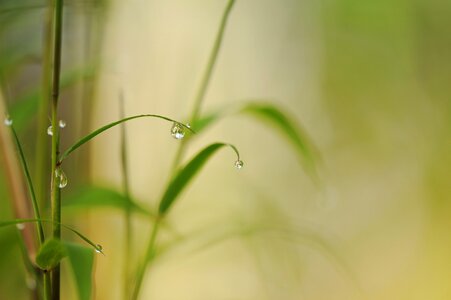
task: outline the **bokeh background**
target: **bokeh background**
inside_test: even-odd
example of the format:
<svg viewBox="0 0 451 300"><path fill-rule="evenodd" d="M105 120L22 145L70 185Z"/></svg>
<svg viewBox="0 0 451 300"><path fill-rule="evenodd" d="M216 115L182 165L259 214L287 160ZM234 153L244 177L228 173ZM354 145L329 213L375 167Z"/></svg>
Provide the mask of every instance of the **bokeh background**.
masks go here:
<svg viewBox="0 0 451 300"><path fill-rule="evenodd" d="M224 109L247 100L264 100L280 107L308 134L319 154L320 184L308 177L289 143L267 125L235 114L217 123L192 142L184 161L210 142L227 141L239 147L245 166L240 172L233 167L234 157L227 151L220 152L196 178L169 215L169 223L183 238L158 259L147 274L142 299L410 299L451 299L451 202L451 2L434 0L397 1L344 0L301 1L237 0L232 12L202 112ZM156 113L183 120L188 117L226 2L222 0L118 1L67 0L64 27L63 72L69 78L60 102L61 114L68 123L62 142L64 148L81 135L119 118L119 93L123 93L126 115ZM26 103L40 83L44 14L43 1L0 1L0 66L1 92L13 118L25 117L19 128L25 150L33 166L36 140L36 105ZM170 137L170 124L151 120L136 120L126 125L132 195L146 207L155 208L169 177L169 169L179 142ZM95 299L121 299L124 214L112 208L65 211L63 218L103 245L106 255L96 257L95 278ZM80 185L89 183L121 191L120 134L118 128L101 136L77 155L65 168L70 182L62 197L75 192ZM0 299L26 299L26 284L15 228L0 230ZM136 257L140 254L149 233L149 222L138 215L134 221ZM5 173L1 172L1 220L14 218ZM70 281L64 283L68 291L74 290ZM68 292L65 299L77 298L75 294ZM162 236L161 242L170 241L170 236Z"/></svg>

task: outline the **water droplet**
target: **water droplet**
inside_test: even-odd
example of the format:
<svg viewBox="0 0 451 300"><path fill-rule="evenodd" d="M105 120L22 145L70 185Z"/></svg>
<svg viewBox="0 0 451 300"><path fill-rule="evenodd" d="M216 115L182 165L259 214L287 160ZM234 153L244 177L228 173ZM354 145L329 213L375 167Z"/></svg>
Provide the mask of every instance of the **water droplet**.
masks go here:
<svg viewBox="0 0 451 300"><path fill-rule="evenodd" d="M54 135L53 134L53 129L51 125L47 128L47 134L50 136Z"/></svg>
<svg viewBox="0 0 451 300"><path fill-rule="evenodd" d="M97 244L95 248L95 250L97 253L101 253L103 249L103 247L99 244Z"/></svg>
<svg viewBox="0 0 451 300"><path fill-rule="evenodd" d="M16 224L17 229L19 230L23 230L25 228L25 224L21 223L17 223L19 224Z"/></svg>
<svg viewBox="0 0 451 300"><path fill-rule="evenodd" d="M65 128L66 126L66 122L63 120L59 120L59 127L61 128Z"/></svg>
<svg viewBox="0 0 451 300"><path fill-rule="evenodd" d="M58 168L55 170L56 182L59 188L63 188L67 186L68 181L66 176L62 169Z"/></svg>
<svg viewBox="0 0 451 300"><path fill-rule="evenodd" d="M171 135L176 139L183 139L183 138L185 135L185 131L183 125L179 124L181 123L174 122L174 123L171 129Z"/></svg>
<svg viewBox="0 0 451 300"><path fill-rule="evenodd" d="M13 120L11 119L9 115L7 115L4 120L4 124L7 126L11 126L13 124Z"/></svg>
<svg viewBox="0 0 451 300"><path fill-rule="evenodd" d="M239 169L243 168L244 164L243 161L239 160L238 159L235 163L235 168L239 170Z"/></svg>
<svg viewBox="0 0 451 300"><path fill-rule="evenodd" d="M188 128L192 128L191 127L190 123L186 123L186 127Z"/></svg>

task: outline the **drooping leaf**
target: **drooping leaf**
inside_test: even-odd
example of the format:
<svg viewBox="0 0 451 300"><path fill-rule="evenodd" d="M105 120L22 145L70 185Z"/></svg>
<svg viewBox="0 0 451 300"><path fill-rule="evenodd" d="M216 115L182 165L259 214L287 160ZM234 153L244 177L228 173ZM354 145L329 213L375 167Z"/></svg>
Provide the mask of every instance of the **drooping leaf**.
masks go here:
<svg viewBox="0 0 451 300"><path fill-rule="evenodd" d="M316 179L317 173L317 164L319 160L319 156L311 140L302 128L285 112L273 104L262 101L256 102L249 102L237 108L230 107L208 113L204 115L194 122L193 127L198 133L219 120L229 115L240 114L253 117L257 120L262 121L277 131L290 142L293 146L307 172Z"/></svg>
<svg viewBox="0 0 451 300"><path fill-rule="evenodd" d="M66 150L61 156L59 160L59 164L71 153L78 148L98 135L103 132L115 126L127 121L139 118L147 117L163 119L164 120L177 123L184 127L193 133L195 132L184 124L164 116L152 114L144 114L142 115L137 115L125 118L108 124L96 130L80 139L80 140Z"/></svg>
<svg viewBox="0 0 451 300"><path fill-rule="evenodd" d="M57 223L51 220L43 219L13 219L15 220L1 221L0 222L0 227L4 227L9 226L25 223L33 223L37 222L46 223L50 223L54 224ZM70 231L77 235L80 238L90 245L97 251L103 253L101 245L95 243L78 231L66 225L59 223L61 227Z"/></svg>
<svg viewBox="0 0 451 300"><path fill-rule="evenodd" d="M68 258L72 269L78 293L79 299L82 300L90 300L92 297L93 268L94 260L94 251L91 249L77 244L63 241L63 243L67 251Z"/></svg>
<svg viewBox="0 0 451 300"><path fill-rule="evenodd" d="M188 163L182 168L178 172L168 186L163 196L159 205L159 214L164 215L169 209L173 204L179 195L189 183L205 164L208 160L216 151L225 146L229 146L236 152L237 156L237 160L239 160L239 154L236 148L232 145L224 143L215 143L208 146L202 150Z"/></svg>
<svg viewBox="0 0 451 300"><path fill-rule="evenodd" d="M61 241L57 239L49 239L41 246L38 253L36 257L36 262L39 267L43 270L49 270L53 268L58 265L63 258L67 256L67 253L65 248Z"/></svg>
<svg viewBox="0 0 451 300"><path fill-rule="evenodd" d="M72 208L77 209L82 209L100 207L112 207L124 210L130 209L131 210L145 215L152 216L151 212L145 208L144 208L125 196L111 189L97 186L86 186L81 188L80 188L73 194L67 196L63 204L63 208L70 209Z"/></svg>

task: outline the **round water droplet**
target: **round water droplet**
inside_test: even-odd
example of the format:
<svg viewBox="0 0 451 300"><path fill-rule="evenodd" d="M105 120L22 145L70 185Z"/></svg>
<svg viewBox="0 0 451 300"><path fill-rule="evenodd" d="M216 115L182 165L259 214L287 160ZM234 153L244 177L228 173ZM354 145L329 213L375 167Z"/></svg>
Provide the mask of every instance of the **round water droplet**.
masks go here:
<svg viewBox="0 0 451 300"><path fill-rule="evenodd" d="M185 131L184 127L179 123L175 122L174 123L171 129L171 135L176 139L183 139L183 138L185 135Z"/></svg>
<svg viewBox="0 0 451 300"><path fill-rule="evenodd" d="M7 115L4 120L4 124L7 126L11 126L13 124L13 120L11 119L9 115Z"/></svg>
<svg viewBox="0 0 451 300"><path fill-rule="evenodd" d="M186 123L186 127L188 128L192 128L191 127L190 123Z"/></svg>
<svg viewBox="0 0 451 300"><path fill-rule="evenodd" d="M66 122L63 120L59 120L59 124L58 122L60 128L65 128L66 126Z"/></svg>
<svg viewBox="0 0 451 300"><path fill-rule="evenodd" d="M244 164L243 161L239 160L238 159L235 163L235 167L236 169L240 169L243 168Z"/></svg>
<svg viewBox="0 0 451 300"><path fill-rule="evenodd" d="M51 125L47 128L47 134L50 136L54 135L53 134L53 129Z"/></svg>
<svg viewBox="0 0 451 300"><path fill-rule="evenodd" d="M58 168L57 168L55 172L56 180L56 182L59 188L63 188L67 186L68 181L66 176L62 169Z"/></svg>
<svg viewBox="0 0 451 300"><path fill-rule="evenodd" d="M103 247L99 244L97 244L95 250L97 253L101 253L103 249Z"/></svg>
<svg viewBox="0 0 451 300"><path fill-rule="evenodd" d="M23 230L25 228L25 224L21 223L17 223L19 224L16 224L17 229L19 230Z"/></svg>

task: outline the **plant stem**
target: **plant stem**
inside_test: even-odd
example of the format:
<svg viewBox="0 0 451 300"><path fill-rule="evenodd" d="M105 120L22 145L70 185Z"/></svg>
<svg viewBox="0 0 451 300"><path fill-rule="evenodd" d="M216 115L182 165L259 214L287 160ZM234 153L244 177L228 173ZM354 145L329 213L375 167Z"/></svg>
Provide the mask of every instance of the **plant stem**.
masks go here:
<svg viewBox="0 0 451 300"><path fill-rule="evenodd" d="M124 262L123 271L123 299L128 299L130 293L129 286L130 288L129 279L131 262L132 246L132 242L131 209L131 202L129 183L128 163L127 154L126 127L125 123L121 123L121 166L123 178L123 191L126 198L129 203L125 212L125 217L124 215L125 223L125 238L124 236L125 244ZM124 99L121 91L120 98L120 117L121 119L125 118L124 103Z"/></svg>
<svg viewBox="0 0 451 300"><path fill-rule="evenodd" d="M193 107L189 120L191 124L195 123L199 116L201 107L211 78L214 67L215 66L220 48L221 47L227 21L235 1L236 0L229 0L229 1L224 11L218 31L205 69L197 91L195 95ZM173 173L179 165L185 150L188 140L188 139L183 140L177 150L174 161L172 167Z"/></svg>
<svg viewBox="0 0 451 300"><path fill-rule="evenodd" d="M139 294L147 267L153 259L154 257L156 242L157 235L159 230L159 226L161 221L161 217L157 217L154 224L151 235L143 261L138 267L137 277L136 278L135 285L131 299L132 300L137 300L139 295Z"/></svg>
<svg viewBox="0 0 451 300"><path fill-rule="evenodd" d="M193 109L189 120L193 125L199 115L200 110L208 85L209 84L222 42L227 21L235 0L229 0L223 14L218 32L204 72L198 89L194 101ZM147 266L153 258L153 253L155 249L155 245L158 232L159 224L164 216L158 216L155 222L147 248L145 259L139 267L135 286L132 297L133 300L137 300ZM180 163L182 157L186 146L189 140L185 139L181 141L181 142L177 150L172 166L172 176L173 176Z"/></svg>
<svg viewBox="0 0 451 300"><path fill-rule="evenodd" d="M57 182L56 171L59 152L59 142L58 109L58 104L60 88L61 53L62 43L62 28L63 6L63 0L54 0L55 2L53 36L53 65L52 88L52 106L51 121L53 133L52 135L51 170L51 201L53 228L53 238L60 239L61 235L61 198L60 189ZM52 283L52 300L60 300L60 266L59 264L51 271Z"/></svg>

